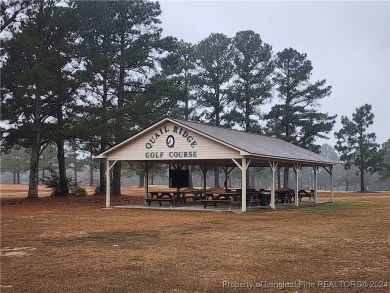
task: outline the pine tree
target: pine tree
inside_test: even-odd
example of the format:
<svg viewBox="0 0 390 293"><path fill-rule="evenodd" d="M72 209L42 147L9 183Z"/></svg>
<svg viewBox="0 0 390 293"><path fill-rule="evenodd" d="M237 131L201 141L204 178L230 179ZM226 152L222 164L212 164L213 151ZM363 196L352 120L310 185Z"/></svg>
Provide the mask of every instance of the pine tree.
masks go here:
<svg viewBox="0 0 390 293"><path fill-rule="evenodd" d="M162 71L161 75L165 78L169 80L172 86L178 88L172 94L176 96L178 94L177 99L181 102L177 116L186 120L196 119L196 115L195 111L196 107L196 97L192 92L194 89L194 77L196 73L195 56L195 51L194 46L181 40L175 44L172 52L165 58L161 60Z"/></svg>
<svg viewBox="0 0 390 293"><path fill-rule="evenodd" d="M238 123L246 132L253 131L259 132L258 121L252 117L257 115L257 119L262 118L260 106L264 104L270 100L272 86L271 79L271 75L273 71L273 65L271 60L272 54L272 49L270 45L262 42L261 36L252 31L239 31L233 39L234 69L234 79L233 84L230 88L229 100L233 103L234 108L228 115L232 123Z"/></svg>
<svg viewBox="0 0 390 293"><path fill-rule="evenodd" d="M58 141L62 138L63 126L60 126L63 108L72 97L72 93L75 89L74 80L64 68L69 61L65 56L64 51L70 36L71 28L67 22L72 16L68 7L56 7L57 1L38 2L37 12L27 15L26 21L22 23L20 29L5 45L6 62L3 68L3 78L2 91L4 102L4 110L6 120L12 127L8 131L5 141L10 146L17 144L31 148L30 175L28 197L37 197L39 158L43 146L54 139ZM67 193L65 185L63 192ZM64 170L61 174L65 177Z"/></svg>
<svg viewBox="0 0 390 293"><path fill-rule="evenodd" d="M198 73L196 81L198 92L198 102L199 106L203 107L203 111L202 115L207 122L216 126L220 126L223 125L223 118L225 107L227 104L227 86L233 74L233 67L232 60L233 54L231 44L231 39L225 35L217 33L213 33L208 37L200 42L196 47L196 61L198 68Z"/></svg>
<svg viewBox="0 0 390 293"><path fill-rule="evenodd" d="M319 152L320 146L315 144L315 138L327 138L326 134L330 132L335 122L336 115L330 116L326 113L322 113L318 112L319 101L325 97L331 95L331 86L326 86L326 80L318 81L314 83L310 83L310 78L313 68L311 62L306 59L307 55L302 54L291 48L289 48L277 53L275 63L276 72L275 73L274 81L279 101L264 118L269 119L267 125L269 129L269 134L274 135L284 140L313 151ZM288 187L288 180L289 176L288 167L284 168L284 186Z"/></svg>
<svg viewBox="0 0 390 293"><path fill-rule="evenodd" d="M335 134L337 141L335 148L340 154L340 160L345 163L345 169L350 169L352 165L356 166L359 170L360 176L360 187L361 191L366 191L365 180L365 172L369 172L372 173L381 169L383 161L383 152L379 151L379 145L375 142L377 134L368 132L368 128L374 123L374 115L371 111L373 106L366 104L356 109L356 110L352 115L352 121L346 116L342 116L341 121L343 127L337 132Z"/></svg>
<svg viewBox="0 0 390 293"><path fill-rule="evenodd" d="M96 124L101 126L96 128L95 138L100 138L100 150L103 151L112 145L121 141L129 136L139 127L131 114L127 113L137 94L143 91L152 74L159 55L163 50L165 43L161 41L161 30L158 26L160 22L157 17L161 14L160 5L156 2L138 1L78 2L77 7L81 25L84 51L88 68L94 77L94 82L89 85L91 92L99 92L95 96L99 98L98 104L93 100L88 101L90 113L97 119ZM117 162L113 169L113 178L112 191L114 195L120 193L121 162ZM110 127L107 135L99 135L106 126ZM101 176L101 183L105 182ZM136 115L140 116L143 110ZM103 170L101 165L101 175Z"/></svg>
<svg viewBox="0 0 390 293"><path fill-rule="evenodd" d="M232 76L233 72L231 39L224 34L214 33L200 42L196 47L196 63L199 71L195 81L197 85L198 93L198 105L204 109L200 116L207 122L216 126L220 126L224 124L224 116L227 103L227 97L228 83ZM219 169L214 167L215 186L219 188Z"/></svg>

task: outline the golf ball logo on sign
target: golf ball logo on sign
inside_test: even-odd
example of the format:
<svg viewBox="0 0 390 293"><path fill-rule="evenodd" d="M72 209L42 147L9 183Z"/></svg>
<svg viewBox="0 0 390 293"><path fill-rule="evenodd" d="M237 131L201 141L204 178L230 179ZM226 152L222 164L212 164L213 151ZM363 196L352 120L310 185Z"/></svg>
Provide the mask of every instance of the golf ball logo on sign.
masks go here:
<svg viewBox="0 0 390 293"><path fill-rule="evenodd" d="M173 148L175 143L175 140L173 136L171 135L169 135L166 140L166 144L169 148Z"/></svg>

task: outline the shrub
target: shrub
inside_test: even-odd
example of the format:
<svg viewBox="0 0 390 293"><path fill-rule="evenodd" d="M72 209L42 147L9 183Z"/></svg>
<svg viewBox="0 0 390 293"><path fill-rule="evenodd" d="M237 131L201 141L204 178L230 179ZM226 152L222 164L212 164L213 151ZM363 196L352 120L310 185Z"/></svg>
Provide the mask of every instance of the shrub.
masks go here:
<svg viewBox="0 0 390 293"><path fill-rule="evenodd" d="M51 195L55 195L54 196L63 194L60 187L60 181L59 174L53 170L49 168L50 176L44 177L43 182L46 186L48 188L52 189L52 191ZM75 195L86 196L87 194L86 190L83 188L78 186L77 182L71 177L67 177L67 181L70 193Z"/></svg>
<svg viewBox="0 0 390 293"><path fill-rule="evenodd" d="M48 189L49 187L52 191L51 195L54 196L63 194L60 187L60 181L59 174L53 170L51 169L49 169L50 174L49 176L45 176L43 180L43 184L45 184ZM69 185L74 180L71 178L67 178L68 184Z"/></svg>
<svg viewBox="0 0 390 293"><path fill-rule="evenodd" d="M70 193L75 195L82 196L87 196L87 192L86 189L81 187L76 184L72 184L71 186L70 184L69 190L70 188Z"/></svg>

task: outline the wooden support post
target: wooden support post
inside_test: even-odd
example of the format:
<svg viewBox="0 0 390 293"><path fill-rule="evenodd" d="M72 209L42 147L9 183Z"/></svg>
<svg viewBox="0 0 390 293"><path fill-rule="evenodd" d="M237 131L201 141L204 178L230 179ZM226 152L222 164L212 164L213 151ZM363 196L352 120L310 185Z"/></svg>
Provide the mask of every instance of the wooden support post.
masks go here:
<svg viewBox="0 0 390 293"><path fill-rule="evenodd" d="M243 157L242 161L242 165L241 165L236 161L238 160L232 159L232 160L241 170L242 172L241 179L242 195L241 193L242 202L241 204L242 208L242 212L246 212L246 206L247 184L246 180L247 168L249 167L250 159L248 163L247 162L246 157Z"/></svg>
<svg viewBox="0 0 390 293"><path fill-rule="evenodd" d="M315 204L318 204L318 175L319 167L318 165L314 165L313 167L314 175L314 200Z"/></svg>
<svg viewBox="0 0 390 293"><path fill-rule="evenodd" d="M274 209L275 209L275 173L278 163L279 162L273 161L269 161L269 164L272 172L271 187L271 208Z"/></svg>
<svg viewBox="0 0 390 293"><path fill-rule="evenodd" d="M227 186L228 174L228 167L223 167L223 170L225 174L224 186L225 190L227 190Z"/></svg>
<svg viewBox="0 0 390 293"><path fill-rule="evenodd" d="M294 167L295 177L295 205L298 206L299 196L299 171L300 171L302 167L301 164L297 163L295 163L293 169Z"/></svg>
<svg viewBox="0 0 390 293"><path fill-rule="evenodd" d="M110 192L111 186L110 188L111 183L110 172L110 162L107 158L106 163L106 208L109 208L110 206Z"/></svg>
<svg viewBox="0 0 390 293"><path fill-rule="evenodd" d="M330 166L330 186L331 184L330 199L332 203L334 199L334 183L333 170L333 166Z"/></svg>
<svg viewBox="0 0 390 293"><path fill-rule="evenodd" d="M241 167L242 174L241 178L242 184L242 202L241 204L242 208L242 212L245 213L246 211L246 194L247 184L246 179L247 165L247 161L245 157L243 157L242 160L242 169Z"/></svg>
<svg viewBox="0 0 390 293"><path fill-rule="evenodd" d="M144 184L145 199L148 197L149 184L148 179L149 181L149 170L146 170L144 173L144 178L145 186ZM146 200L145 203L146 205Z"/></svg>
<svg viewBox="0 0 390 293"><path fill-rule="evenodd" d="M153 163L149 163L145 162L146 163L141 163L141 167L143 168L144 174L144 180L145 184L144 187L144 191L145 205L146 203L146 199L148 198L149 188L149 181L148 183L149 177L149 172L151 167Z"/></svg>
<svg viewBox="0 0 390 293"><path fill-rule="evenodd" d="M333 202L334 196L333 192L334 184L333 171L333 167L332 165L327 167L324 166L323 168L329 173L330 177L330 201Z"/></svg>
<svg viewBox="0 0 390 293"><path fill-rule="evenodd" d="M107 208L110 207L110 203L111 185L111 179L110 172L112 168L113 168L117 161L114 161L110 166L110 162L107 158L106 161L106 206Z"/></svg>

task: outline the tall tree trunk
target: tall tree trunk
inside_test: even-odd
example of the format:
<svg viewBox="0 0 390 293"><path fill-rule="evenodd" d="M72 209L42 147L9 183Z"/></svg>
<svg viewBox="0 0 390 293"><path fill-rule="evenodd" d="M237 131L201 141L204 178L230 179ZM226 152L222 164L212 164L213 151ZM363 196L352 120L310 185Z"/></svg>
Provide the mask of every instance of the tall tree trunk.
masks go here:
<svg viewBox="0 0 390 293"><path fill-rule="evenodd" d="M283 186L284 188L288 188L289 186L289 167L284 167L284 175Z"/></svg>
<svg viewBox="0 0 390 293"><path fill-rule="evenodd" d="M112 195L120 195L121 193L121 165L122 165L120 161L117 161L113 168L112 177L113 175L112 184Z"/></svg>
<svg viewBox="0 0 390 293"><path fill-rule="evenodd" d="M364 167L360 167L360 179L361 183L360 186L361 184L360 190L362 191L366 191L365 184L365 178Z"/></svg>
<svg viewBox="0 0 390 293"><path fill-rule="evenodd" d="M220 125L220 94L220 90L218 86L215 90L215 122L217 127L221 126Z"/></svg>
<svg viewBox="0 0 390 293"><path fill-rule="evenodd" d="M104 159L100 159L99 162L99 192L102 193L106 193L107 184L106 173L106 160ZM105 134L103 132L100 143L100 153L104 152L107 148L107 142ZM104 101L103 104L104 106ZM103 114L104 116L104 111Z"/></svg>
<svg viewBox="0 0 390 293"><path fill-rule="evenodd" d="M108 82L106 74L102 74L103 76L103 85L102 106L102 120L106 122L106 110L108 106ZM105 178L106 172L106 160L100 159L99 162L99 181L100 183L99 190L102 194L106 192L106 176ZM106 135L107 134L103 133L100 142L100 153L104 152L107 148L107 140Z"/></svg>
<svg viewBox="0 0 390 293"><path fill-rule="evenodd" d="M67 195L69 194L68 181L67 183L66 172L65 158L64 145L64 141L65 140L61 139L59 141L58 139L56 143L57 147L57 156L59 168L59 177L60 193L57 195Z"/></svg>
<svg viewBox="0 0 390 293"><path fill-rule="evenodd" d="M20 184L20 171L21 173L20 168L20 157L18 157L17 160L17 165L14 176L14 184Z"/></svg>
<svg viewBox="0 0 390 293"><path fill-rule="evenodd" d="M250 130L250 104L249 97L246 93L245 97L246 95L245 109L246 107L245 112L245 132L249 132Z"/></svg>
<svg viewBox="0 0 390 293"><path fill-rule="evenodd" d="M249 132L250 130L250 121L249 117L250 111L250 103L248 95L245 94L245 114L244 112L245 118L245 132ZM253 188L254 185L251 184L251 173L249 168L248 167L246 174L246 186L249 187Z"/></svg>
<svg viewBox="0 0 390 293"><path fill-rule="evenodd" d="M42 109L41 95L42 93L41 86L38 81L36 86L35 97L35 101L33 129L34 138L31 147L31 151L30 168L29 181L28 198L38 198L38 192L39 176L38 172L39 164L39 158L41 146L41 121ZM43 44L43 36L42 38L43 30L43 12L44 4L42 1L39 6L39 11L37 17L38 45L38 53L42 52ZM41 59L40 53L37 57L38 61Z"/></svg>
<svg viewBox="0 0 390 293"><path fill-rule="evenodd" d="M38 176L38 169L39 159L40 145L41 144L37 143L38 139L36 139L37 141L32 145L31 150L30 168L29 181L28 198L37 198L38 196L38 185L39 181Z"/></svg>
<svg viewBox="0 0 390 293"><path fill-rule="evenodd" d="M90 155L90 161L89 176L90 174L89 179L89 185L92 186L94 185L94 174L93 176L94 168L94 164L92 152L91 150Z"/></svg>
<svg viewBox="0 0 390 293"><path fill-rule="evenodd" d="M115 195L120 195L121 193L121 162L119 161L117 161L114 166L113 169L113 175L112 190L112 194Z"/></svg>
<svg viewBox="0 0 390 293"><path fill-rule="evenodd" d="M101 159L99 161L99 190L101 193L105 193L106 191L106 176L105 178L106 172L106 168L105 161L107 160Z"/></svg>
<svg viewBox="0 0 390 293"><path fill-rule="evenodd" d="M145 180L144 173L140 173L142 174L139 174L139 187L141 187L145 186Z"/></svg>
<svg viewBox="0 0 390 293"><path fill-rule="evenodd" d="M59 195L69 195L68 179L67 181L65 158L64 143L64 115L62 109L62 105L67 99L66 95L66 91L62 81L62 70L61 66L57 66L56 74L59 81L57 85L59 93L57 104L57 109L56 113L57 123L58 139L56 140L57 150L57 157L59 169L59 184L60 190ZM61 60L60 52L57 52L57 58ZM77 183L76 177L75 182Z"/></svg>
<svg viewBox="0 0 390 293"><path fill-rule="evenodd" d="M74 148L74 152L73 156L74 162L73 160L74 168L74 180L76 184L78 184L77 175L77 157L76 148Z"/></svg>
<svg viewBox="0 0 390 293"><path fill-rule="evenodd" d="M65 153L64 146L64 140L61 136L64 124L63 119L62 107L59 106L57 110L56 117L57 115L57 122L58 132L60 133L59 137L56 141L57 149L57 156L59 171L59 183L60 191L58 195L68 195L69 193L68 183L66 175Z"/></svg>
<svg viewBox="0 0 390 293"><path fill-rule="evenodd" d="M125 73L125 68L121 59L120 61L119 73L118 96L118 109L122 109L124 106L124 95ZM114 167L113 174L113 187L112 191L113 195L119 195L121 192L121 163L117 162ZM120 143L122 139L124 128L124 120L123 113L119 113L116 120L118 128L117 127L116 143ZM123 32L121 38L121 53L120 57L124 59L125 41L125 37Z"/></svg>
<svg viewBox="0 0 390 293"><path fill-rule="evenodd" d="M189 169L189 182L188 186L189 184L188 188L193 188L193 182L192 171L192 167L191 165L187 165L186 168L188 171Z"/></svg>
<svg viewBox="0 0 390 293"><path fill-rule="evenodd" d="M215 167L214 170L214 180L215 178L214 183L215 187L220 187L219 178L220 171L218 167Z"/></svg>
<svg viewBox="0 0 390 293"><path fill-rule="evenodd" d="M215 95L215 116L216 126L219 127L220 125L220 90L218 86L215 90L216 90ZM220 172L219 167L214 167L214 186L216 187L220 187L219 178L219 176Z"/></svg>

